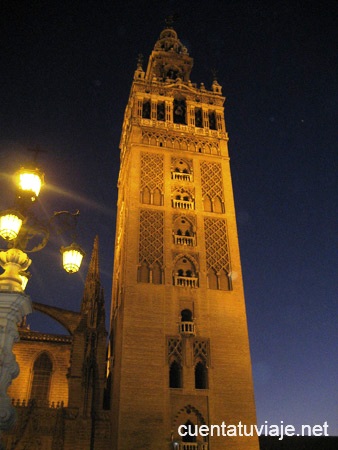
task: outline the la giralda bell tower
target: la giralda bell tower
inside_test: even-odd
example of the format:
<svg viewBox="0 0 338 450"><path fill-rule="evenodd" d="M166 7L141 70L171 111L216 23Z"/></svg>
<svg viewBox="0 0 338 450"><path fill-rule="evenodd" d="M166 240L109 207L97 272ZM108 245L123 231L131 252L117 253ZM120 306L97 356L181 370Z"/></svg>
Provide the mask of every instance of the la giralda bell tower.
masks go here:
<svg viewBox="0 0 338 450"><path fill-rule="evenodd" d="M124 117L121 141L121 165L118 184L119 188L111 320L110 370L112 383L111 395L113 450L191 450L258 449L258 439L238 436L240 430L225 437L222 425L255 424L255 408L245 305L228 150L228 138L225 126L222 89L216 80L208 91L202 83L198 86L190 80L193 60L169 23L162 32L151 54L145 72L139 60ZM195 425L202 426L202 434L195 435ZM204 431L214 424L212 436Z"/></svg>

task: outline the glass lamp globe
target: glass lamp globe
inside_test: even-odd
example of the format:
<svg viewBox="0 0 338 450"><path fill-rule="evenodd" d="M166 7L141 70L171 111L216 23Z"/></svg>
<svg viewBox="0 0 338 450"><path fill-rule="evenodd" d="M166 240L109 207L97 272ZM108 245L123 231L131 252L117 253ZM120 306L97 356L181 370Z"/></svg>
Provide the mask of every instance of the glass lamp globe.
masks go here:
<svg viewBox="0 0 338 450"><path fill-rule="evenodd" d="M17 238L23 222L23 216L19 213L15 211L7 210L9 211L3 211L0 216L0 236L6 240L12 240Z"/></svg>
<svg viewBox="0 0 338 450"><path fill-rule="evenodd" d="M85 253L78 244L74 243L67 247L61 247L60 251L63 257L63 267L66 272L71 273L77 273L80 268L82 260L85 255Z"/></svg>
<svg viewBox="0 0 338 450"><path fill-rule="evenodd" d="M17 173L16 171L15 177L16 183L19 189L19 197L24 196L30 196L31 201L35 201L39 194L42 186L44 182L44 174L38 169L25 169L23 166Z"/></svg>

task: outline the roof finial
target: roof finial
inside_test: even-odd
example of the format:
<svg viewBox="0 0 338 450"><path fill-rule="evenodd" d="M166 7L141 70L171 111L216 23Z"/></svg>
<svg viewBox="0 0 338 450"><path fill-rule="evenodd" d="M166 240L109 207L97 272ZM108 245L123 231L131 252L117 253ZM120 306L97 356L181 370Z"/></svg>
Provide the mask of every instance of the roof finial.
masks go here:
<svg viewBox="0 0 338 450"><path fill-rule="evenodd" d="M40 147L41 146L36 145L35 147L31 148L27 148L27 150L33 153L33 161L36 165L39 154L44 153L46 153L47 152Z"/></svg>
<svg viewBox="0 0 338 450"><path fill-rule="evenodd" d="M213 79L213 81L217 81L218 72L217 69L213 68L212 67L211 71Z"/></svg>
<svg viewBox="0 0 338 450"><path fill-rule="evenodd" d="M142 71L143 60L144 58L142 53L140 53L138 54L137 63L137 69L141 69Z"/></svg>
<svg viewBox="0 0 338 450"><path fill-rule="evenodd" d="M175 13L175 14L167 16L165 19L165 21L167 28L173 28L173 24L176 20L177 22L178 16L179 18L178 14Z"/></svg>

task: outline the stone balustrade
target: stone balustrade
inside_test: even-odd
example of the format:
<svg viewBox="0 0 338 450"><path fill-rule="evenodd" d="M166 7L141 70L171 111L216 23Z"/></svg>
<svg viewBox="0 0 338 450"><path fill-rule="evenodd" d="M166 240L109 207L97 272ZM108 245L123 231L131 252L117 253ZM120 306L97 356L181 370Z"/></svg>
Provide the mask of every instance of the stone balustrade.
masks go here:
<svg viewBox="0 0 338 450"><path fill-rule="evenodd" d="M180 276L176 275L178 276L174 276L174 285L177 286L187 287L191 287L195 288L198 287L198 278L196 277L190 277Z"/></svg>
<svg viewBox="0 0 338 450"><path fill-rule="evenodd" d="M194 208L194 203L195 202L191 201L176 199L172 199L172 206L175 208L179 208L189 210L193 210Z"/></svg>
<svg viewBox="0 0 338 450"><path fill-rule="evenodd" d="M192 236L174 235L174 242L176 245L180 245L195 246L195 238L196 237Z"/></svg>

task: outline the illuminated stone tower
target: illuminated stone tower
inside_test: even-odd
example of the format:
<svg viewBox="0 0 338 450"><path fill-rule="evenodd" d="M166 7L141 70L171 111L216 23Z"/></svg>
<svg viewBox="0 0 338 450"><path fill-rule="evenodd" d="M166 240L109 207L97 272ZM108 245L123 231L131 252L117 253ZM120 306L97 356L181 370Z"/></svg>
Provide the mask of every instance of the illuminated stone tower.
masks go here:
<svg viewBox="0 0 338 450"><path fill-rule="evenodd" d="M211 91L190 81L193 60L170 24L161 33L151 54L146 71L139 60L125 114L121 140L121 165L118 185L119 189L111 320L110 375L112 382L111 394L113 450L191 450L258 449L258 440L241 437L179 436L178 425L209 425L255 423L255 409L244 295L228 151L221 86L214 80Z"/></svg>

